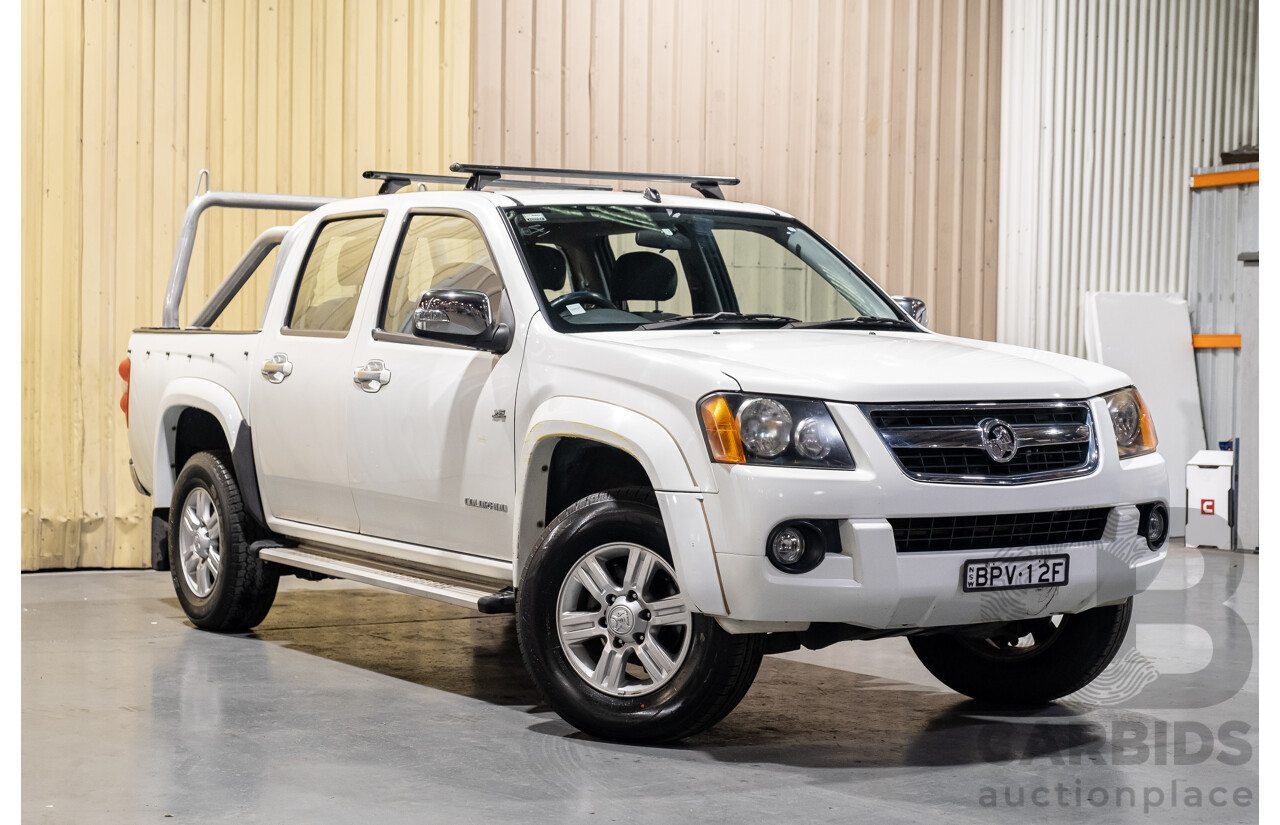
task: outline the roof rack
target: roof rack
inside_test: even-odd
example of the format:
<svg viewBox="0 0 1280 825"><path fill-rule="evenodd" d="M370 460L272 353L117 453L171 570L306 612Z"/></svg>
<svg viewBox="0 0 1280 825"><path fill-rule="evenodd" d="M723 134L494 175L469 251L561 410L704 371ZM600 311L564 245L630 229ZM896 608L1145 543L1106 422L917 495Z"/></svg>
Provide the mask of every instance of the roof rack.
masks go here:
<svg viewBox="0 0 1280 825"><path fill-rule="evenodd" d="M517 184L498 183L506 175L530 176L534 175L554 177L688 183L706 198L725 199L720 187L740 184L739 178L725 176L687 175L589 170L468 164L452 163L450 171L471 175L465 188L479 191L487 186L506 185L527 186L534 182L521 182Z"/></svg>
<svg viewBox="0 0 1280 825"><path fill-rule="evenodd" d="M432 183L462 186L469 189L478 189L483 187L470 186L475 176L455 176L369 170L363 173L363 178L383 181L377 193L381 195L394 193L412 183ZM513 180L495 180L489 182L488 186L499 187L533 189L567 189L608 191L612 187L604 185Z"/></svg>

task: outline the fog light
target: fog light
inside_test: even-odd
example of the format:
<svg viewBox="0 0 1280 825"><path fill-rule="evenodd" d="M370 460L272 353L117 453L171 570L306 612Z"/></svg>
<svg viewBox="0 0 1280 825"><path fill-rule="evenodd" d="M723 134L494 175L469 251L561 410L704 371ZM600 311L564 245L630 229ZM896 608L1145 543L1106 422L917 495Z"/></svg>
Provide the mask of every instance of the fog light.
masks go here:
<svg viewBox="0 0 1280 825"><path fill-rule="evenodd" d="M1167 535L1167 513L1163 505L1157 505L1152 511L1148 520L1146 536L1149 546L1154 550L1163 544Z"/></svg>
<svg viewBox="0 0 1280 825"><path fill-rule="evenodd" d="M765 555L774 567L789 574L801 574L811 571L820 565L828 551L839 552L838 529L834 520L793 520L777 525L770 533L765 544Z"/></svg>
<svg viewBox="0 0 1280 825"><path fill-rule="evenodd" d="M1153 502L1138 506L1140 516L1139 523L1139 533L1146 541L1150 550L1157 551L1167 540L1169 522L1167 509L1162 502Z"/></svg>
<svg viewBox="0 0 1280 825"><path fill-rule="evenodd" d="M786 527L775 532L772 538L770 547L773 558L782 565L791 566L797 564L803 557L806 544L803 536L799 530L794 527Z"/></svg>

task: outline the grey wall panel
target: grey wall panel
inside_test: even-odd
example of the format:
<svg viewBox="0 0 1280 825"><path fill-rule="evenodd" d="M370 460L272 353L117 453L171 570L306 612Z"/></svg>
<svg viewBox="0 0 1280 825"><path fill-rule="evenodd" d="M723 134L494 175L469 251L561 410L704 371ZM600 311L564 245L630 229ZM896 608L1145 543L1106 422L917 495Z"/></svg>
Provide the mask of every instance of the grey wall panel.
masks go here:
<svg viewBox="0 0 1280 825"><path fill-rule="evenodd" d="M1196 362L1207 441L1211 450L1221 442L1240 438L1239 537L1241 548L1256 549L1258 545L1259 359L1258 263L1241 260L1242 254L1259 252L1259 183L1195 189L1191 196L1191 214L1188 294L1193 332L1197 334L1240 334L1242 347L1197 349ZM1195 170L1197 174L1258 168L1256 163Z"/></svg>
<svg viewBox="0 0 1280 825"><path fill-rule="evenodd" d="M1193 168L1217 164L1219 152L1258 142L1257 0L1005 0L1002 82L998 314L998 340L1079 355L1084 354L1082 296L1089 291L1187 292L1190 247L1190 174Z"/></svg>

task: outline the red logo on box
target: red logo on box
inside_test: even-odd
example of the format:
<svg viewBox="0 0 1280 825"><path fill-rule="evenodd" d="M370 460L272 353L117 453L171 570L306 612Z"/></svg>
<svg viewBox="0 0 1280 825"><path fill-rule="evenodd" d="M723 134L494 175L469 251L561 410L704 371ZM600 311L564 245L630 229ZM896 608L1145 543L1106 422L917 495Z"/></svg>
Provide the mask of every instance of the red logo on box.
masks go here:
<svg viewBox="0 0 1280 825"><path fill-rule="evenodd" d="M1215 500L1211 499L1202 499L1201 501L1200 510L1201 514L1210 515L1215 515Z"/></svg>

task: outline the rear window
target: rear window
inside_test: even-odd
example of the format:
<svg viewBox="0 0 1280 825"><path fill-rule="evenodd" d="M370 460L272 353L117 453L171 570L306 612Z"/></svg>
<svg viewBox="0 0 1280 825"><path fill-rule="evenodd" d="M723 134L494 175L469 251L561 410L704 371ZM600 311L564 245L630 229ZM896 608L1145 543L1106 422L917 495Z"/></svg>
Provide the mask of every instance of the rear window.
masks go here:
<svg viewBox="0 0 1280 825"><path fill-rule="evenodd" d="M383 216L363 216L330 220L322 225L316 235L300 276L287 325L290 329L306 331L347 332L351 326L363 281L368 269L384 220Z"/></svg>

